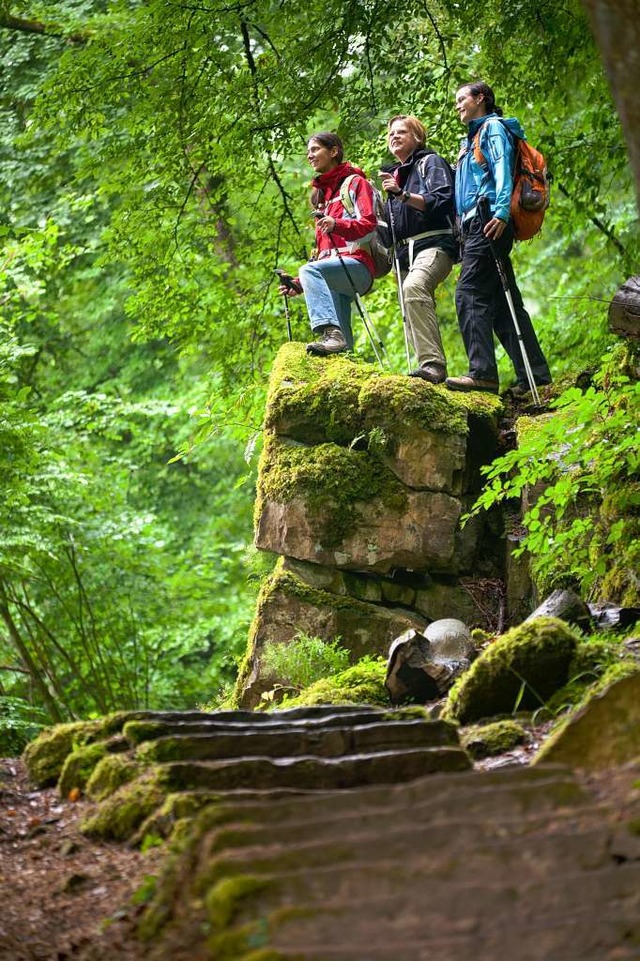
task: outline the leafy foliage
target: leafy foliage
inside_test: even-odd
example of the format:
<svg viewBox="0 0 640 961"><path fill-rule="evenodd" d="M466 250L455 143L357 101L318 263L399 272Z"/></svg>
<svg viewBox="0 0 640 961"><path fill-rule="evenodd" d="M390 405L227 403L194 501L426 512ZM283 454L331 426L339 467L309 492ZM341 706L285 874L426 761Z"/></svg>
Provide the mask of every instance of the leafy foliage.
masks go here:
<svg viewBox="0 0 640 961"><path fill-rule="evenodd" d="M555 376L598 361L609 345L604 304L638 261L640 246L630 177L619 126L579 0L541 7L537 17L524 16L521 0L475 1L326 0L319 18L302 6L254 0L235 6L217 0L202 6L177 2L109 3L99 0L18 0L0 5L0 269L3 315L0 333L0 570L1 656L15 671L6 673L4 694L40 704L53 720L127 706L192 704L223 686L244 643L255 586L247 583L244 551L250 532L253 481L268 369L286 330L283 306L274 282L273 267L295 268L312 246L304 142L313 129L338 129L350 158L374 174L386 160L385 120L398 112L414 112L428 124L430 144L454 161L461 131L451 103L458 84L483 74L548 157L557 185L543 240L516 251L516 270ZM630 384L610 376L584 395L571 394L557 406L560 424L581 418L564 462L600 508L593 530L569 523L571 496L566 480L542 503L529 547L538 552L541 578L575 577L595 592L610 584L625 597L631 579L609 562L632 535L630 465L616 472L601 424L611 416L619 455L630 456L623 442L625 413L634 401ZM393 282L389 276L366 300L395 370L404 370L404 343ZM452 279L438 290L438 310L451 370L467 364L456 324ZM294 339L307 338L305 310L293 304ZM578 545L574 568L561 574L560 555ZM562 506L559 521L547 529L545 507ZM356 350L367 357L371 350L361 328ZM579 438L590 445L591 461L577 455ZM500 353L501 379L511 378L509 361ZM544 441L530 456L546 464Z"/></svg>
<svg viewBox="0 0 640 961"><path fill-rule="evenodd" d="M638 571L640 558L638 517L640 504L638 427L640 408L640 384L630 378L620 350L613 352L587 389L569 388L553 403L554 416L533 422L522 433L518 448L497 459L486 471L488 484L476 504L475 511L528 493L529 505L522 520L527 531L518 552L528 550L532 556L534 572L544 592L565 585L577 585L585 597L613 600L633 606L639 599Z"/></svg>

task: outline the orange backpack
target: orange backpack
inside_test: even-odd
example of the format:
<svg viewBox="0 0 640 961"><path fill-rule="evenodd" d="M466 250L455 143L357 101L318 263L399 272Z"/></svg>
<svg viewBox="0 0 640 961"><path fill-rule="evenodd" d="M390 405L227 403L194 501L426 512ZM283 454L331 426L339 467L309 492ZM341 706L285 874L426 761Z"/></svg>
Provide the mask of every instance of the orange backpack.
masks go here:
<svg viewBox="0 0 640 961"><path fill-rule="evenodd" d="M515 161L513 173L513 188L510 206L510 212L514 225L514 235L516 240L529 240L540 231L546 210L550 202L550 178L544 156L527 142L508 131L515 140ZM478 130L472 142L474 158L479 165L487 170L488 164L479 146L480 130Z"/></svg>

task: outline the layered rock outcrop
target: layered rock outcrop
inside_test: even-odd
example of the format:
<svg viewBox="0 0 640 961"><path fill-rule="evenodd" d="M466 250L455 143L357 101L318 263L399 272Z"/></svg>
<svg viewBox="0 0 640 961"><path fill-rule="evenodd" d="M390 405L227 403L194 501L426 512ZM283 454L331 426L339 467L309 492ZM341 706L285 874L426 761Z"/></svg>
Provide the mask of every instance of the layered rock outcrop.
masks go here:
<svg viewBox="0 0 640 961"><path fill-rule="evenodd" d="M269 387L255 517L256 547L281 556L261 595L237 692L240 706L254 708L273 681L261 670L261 653L266 642L287 642L300 632L331 639L339 635L356 659L366 653L386 654L391 640L410 628L421 629L441 617L459 617L471 626L494 627L500 591L496 589L503 565L500 545L484 518L475 517L462 525L480 487L480 468L491 460L496 449L500 400L487 394L459 395L417 379L383 373L375 367L340 356L320 359L308 356L301 344L284 345L273 367Z"/></svg>

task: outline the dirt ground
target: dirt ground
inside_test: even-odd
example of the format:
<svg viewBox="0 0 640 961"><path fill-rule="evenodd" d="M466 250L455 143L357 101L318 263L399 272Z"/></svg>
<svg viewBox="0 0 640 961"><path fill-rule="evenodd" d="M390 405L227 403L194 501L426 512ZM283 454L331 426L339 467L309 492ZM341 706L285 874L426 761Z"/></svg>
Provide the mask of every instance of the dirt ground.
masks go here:
<svg viewBox="0 0 640 961"><path fill-rule="evenodd" d="M61 800L54 789L33 791L30 787L23 764L17 759L2 759L0 763L0 961L132 961L140 959L139 947L131 943L131 928L141 907L130 902L132 893L144 886L145 878L154 875L161 855L158 848L143 854L124 845L92 842L80 834L79 825L91 804L84 800Z"/></svg>

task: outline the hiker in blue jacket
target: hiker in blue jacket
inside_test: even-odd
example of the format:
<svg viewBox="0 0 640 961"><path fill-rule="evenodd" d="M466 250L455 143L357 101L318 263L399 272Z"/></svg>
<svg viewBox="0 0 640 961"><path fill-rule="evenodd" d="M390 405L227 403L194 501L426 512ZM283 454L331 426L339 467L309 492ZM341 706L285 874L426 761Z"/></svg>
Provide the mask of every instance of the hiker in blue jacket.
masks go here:
<svg viewBox="0 0 640 961"><path fill-rule="evenodd" d="M457 165L455 181L456 208L461 227L462 243L462 264L455 297L459 325L469 361L469 374L446 379L447 388L460 391L482 390L497 394L499 384L493 337L494 332L513 363L518 381L512 389L515 394L522 394L530 390L521 349L489 241L491 239L504 266L519 326L535 383L541 385L551 383L551 375L517 285L509 255L513 244L513 226L510 220L510 205L513 183L514 146L510 134L525 138L522 128L515 118L502 119L502 110L496 106L494 93L486 83L480 81L462 86L457 92L455 106L461 121L468 129ZM489 201L490 219L483 225L477 211L477 202L482 197ZM479 139L475 151L474 138L479 130Z"/></svg>

